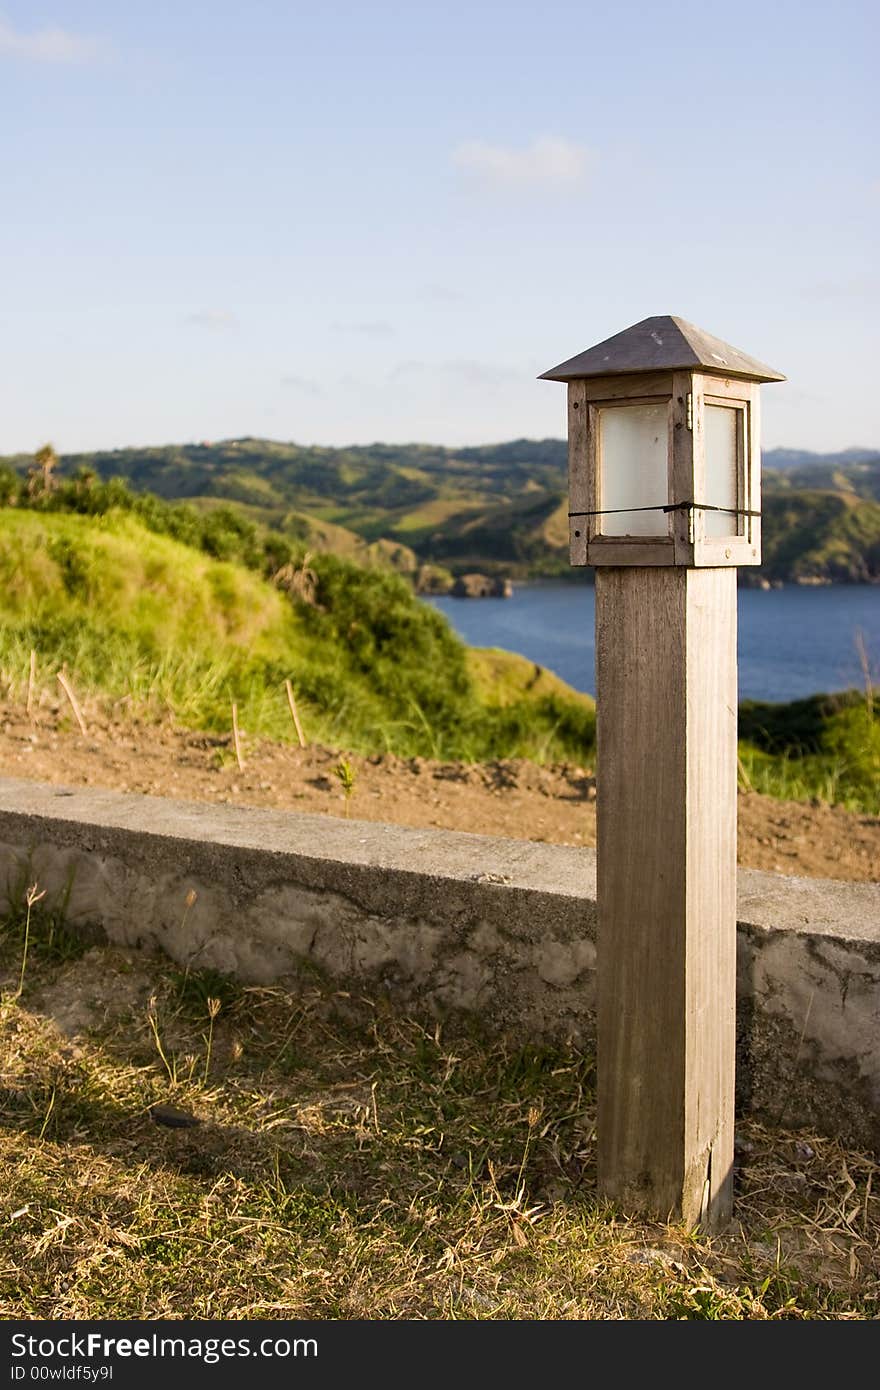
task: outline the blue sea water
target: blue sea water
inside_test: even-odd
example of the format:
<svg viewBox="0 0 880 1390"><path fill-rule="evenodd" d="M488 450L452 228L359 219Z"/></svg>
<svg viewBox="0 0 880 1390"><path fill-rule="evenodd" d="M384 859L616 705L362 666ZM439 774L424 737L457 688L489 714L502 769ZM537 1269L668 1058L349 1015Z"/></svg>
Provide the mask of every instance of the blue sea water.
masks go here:
<svg viewBox="0 0 880 1390"><path fill-rule="evenodd" d="M794 585L772 590L742 589L738 591L739 698L786 702L817 693L866 686L861 651L866 654L873 683L880 687L880 587L851 585L804 587ZM470 645L501 648L519 653L553 672L577 689L595 695L594 652L594 590L591 585L546 582L515 585L512 599L461 599L444 596L423 600L445 614L456 632Z"/></svg>

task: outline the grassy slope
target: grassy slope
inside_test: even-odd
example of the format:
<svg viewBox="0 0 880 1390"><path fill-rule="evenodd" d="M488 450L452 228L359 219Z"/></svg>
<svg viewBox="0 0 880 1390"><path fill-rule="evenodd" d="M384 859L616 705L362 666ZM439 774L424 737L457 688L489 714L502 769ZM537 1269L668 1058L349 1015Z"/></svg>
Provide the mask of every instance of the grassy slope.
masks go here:
<svg viewBox="0 0 880 1390"><path fill-rule="evenodd" d="M823 577L836 581L863 582L880 580L880 503L857 497L854 493L811 490L770 492L764 498L762 573L772 579Z"/></svg>
<svg viewBox="0 0 880 1390"><path fill-rule="evenodd" d="M772 491L814 489L847 492L880 502L880 453L857 450L835 455L822 455L798 454L792 451L774 450L764 454L765 470Z"/></svg>
<svg viewBox="0 0 880 1390"><path fill-rule="evenodd" d="M275 527L285 536L314 553L331 553L351 560L364 567L386 568L412 577L418 569L419 562L415 552L401 541L383 538L370 542L346 527L294 509L287 509L279 514L278 508L236 501L236 508L254 524ZM220 497L196 497L187 498L189 504L204 512L216 511L229 505L227 499Z"/></svg>
<svg viewBox="0 0 880 1390"><path fill-rule="evenodd" d="M207 654L249 651L252 656L265 657L277 651L295 660L294 626L281 593L238 564L219 561L164 536L153 534L132 517L115 512L98 519L22 511L3 513L0 571L6 620L53 624L60 618L72 629L126 630L150 652L179 648Z"/></svg>
<svg viewBox="0 0 880 1390"><path fill-rule="evenodd" d="M378 570L364 571L334 557L316 557L310 564L314 603L299 602L254 571L153 532L133 516L113 510L100 517L0 509L0 667L7 682L21 679L32 646L39 653L41 668L64 663L84 689L157 700L172 707L179 718L197 726L227 728L233 698L253 732L289 738L291 729L283 682L292 678L316 739L367 753L379 749L407 755L482 759L500 756L586 759L593 744L593 702L558 683L527 691L525 674L516 697L500 700L474 679L482 659L469 654L440 614L420 603L403 580ZM531 663L507 657L505 667L531 674Z"/></svg>

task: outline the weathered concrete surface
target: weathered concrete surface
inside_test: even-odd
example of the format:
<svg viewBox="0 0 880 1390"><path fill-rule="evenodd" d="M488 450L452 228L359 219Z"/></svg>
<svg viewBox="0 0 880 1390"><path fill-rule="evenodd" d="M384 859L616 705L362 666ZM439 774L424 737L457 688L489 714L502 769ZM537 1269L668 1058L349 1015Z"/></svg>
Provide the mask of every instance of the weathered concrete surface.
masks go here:
<svg viewBox="0 0 880 1390"><path fill-rule="evenodd" d="M809 1125L878 1151L880 1147L880 884L846 884L831 880L788 877L741 869L738 875L737 999L739 1100L790 1126Z"/></svg>
<svg viewBox="0 0 880 1390"><path fill-rule="evenodd" d="M36 880L53 895L68 893L66 915L73 924L99 924L115 943L159 945L174 958L237 974L252 983L276 980L308 958L333 977L379 983L405 1001L437 1008L477 1010L499 1026L577 1036L590 1026L595 955L594 863L587 852L451 832L426 832L373 823L199 804L99 791L65 791L39 783L0 781L0 895ZM185 895L194 888L198 898L185 915Z"/></svg>
<svg viewBox="0 0 880 1390"><path fill-rule="evenodd" d="M281 979L310 961L335 979L386 991L406 1006L441 1013L473 1011L492 1027L525 1038L565 1038L591 1045L594 1039L595 927L595 854L590 850L247 808L222 807L0 779L0 909L35 881L65 907L71 924L101 928L113 942L159 947L177 961L209 966L259 984ZM880 1148L880 886L804 879L740 870L738 899L738 1091L740 1104L791 1126L808 1123L862 1146ZM198 897L188 910L185 897L193 889Z"/></svg>

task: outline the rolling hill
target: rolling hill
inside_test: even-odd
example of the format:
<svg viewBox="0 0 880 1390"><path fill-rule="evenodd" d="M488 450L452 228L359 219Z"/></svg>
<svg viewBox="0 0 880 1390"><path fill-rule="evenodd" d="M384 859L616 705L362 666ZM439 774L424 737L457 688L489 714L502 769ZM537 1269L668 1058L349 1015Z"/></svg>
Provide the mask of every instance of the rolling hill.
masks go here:
<svg viewBox="0 0 880 1390"><path fill-rule="evenodd" d="M425 564L456 575L473 569L520 578L540 575L568 576L566 448L564 440L516 440L491 446L457 449L421 444L323 448L251 438L128 449L61 456L58 472L68 478L87 470L101 479L122 478L133 488L209 510L232 502L248 516L317 552L332 551L364 564L395 569L414 577ZM852 449L826 456L794 450L768 450L764 456L765 510L763 575L774 581L880 582L880 452ZM21 476L34 462L21 454L0 461L0 466Z"/></svg>

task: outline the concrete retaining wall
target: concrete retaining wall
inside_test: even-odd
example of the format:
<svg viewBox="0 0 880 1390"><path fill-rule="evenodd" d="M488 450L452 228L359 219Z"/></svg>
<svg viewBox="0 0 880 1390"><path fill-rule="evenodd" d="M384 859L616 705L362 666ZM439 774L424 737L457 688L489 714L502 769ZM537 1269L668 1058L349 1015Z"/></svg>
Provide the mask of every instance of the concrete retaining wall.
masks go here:
<svg viewBox="0 0 880 1390"><path fill-rule="evenodd" d="M472 1010L496 1030L535 1040L567 1039L590 1046L594 1037L595 949L595 853L590 850L247 808L222 807L0 779L0 910L34 880L65 908L72 925L99 927L112 942L159 947L177 961L209 966L259 984L285 978L309 960L338 981L389 993L401 1006L443 1014ZM805 1123L862 1147L880 1149L880 885L857 885L740 870L738 918L738 1103L791 1128ZM189 911L184 904L191 889L198 895Z"/></svg>

